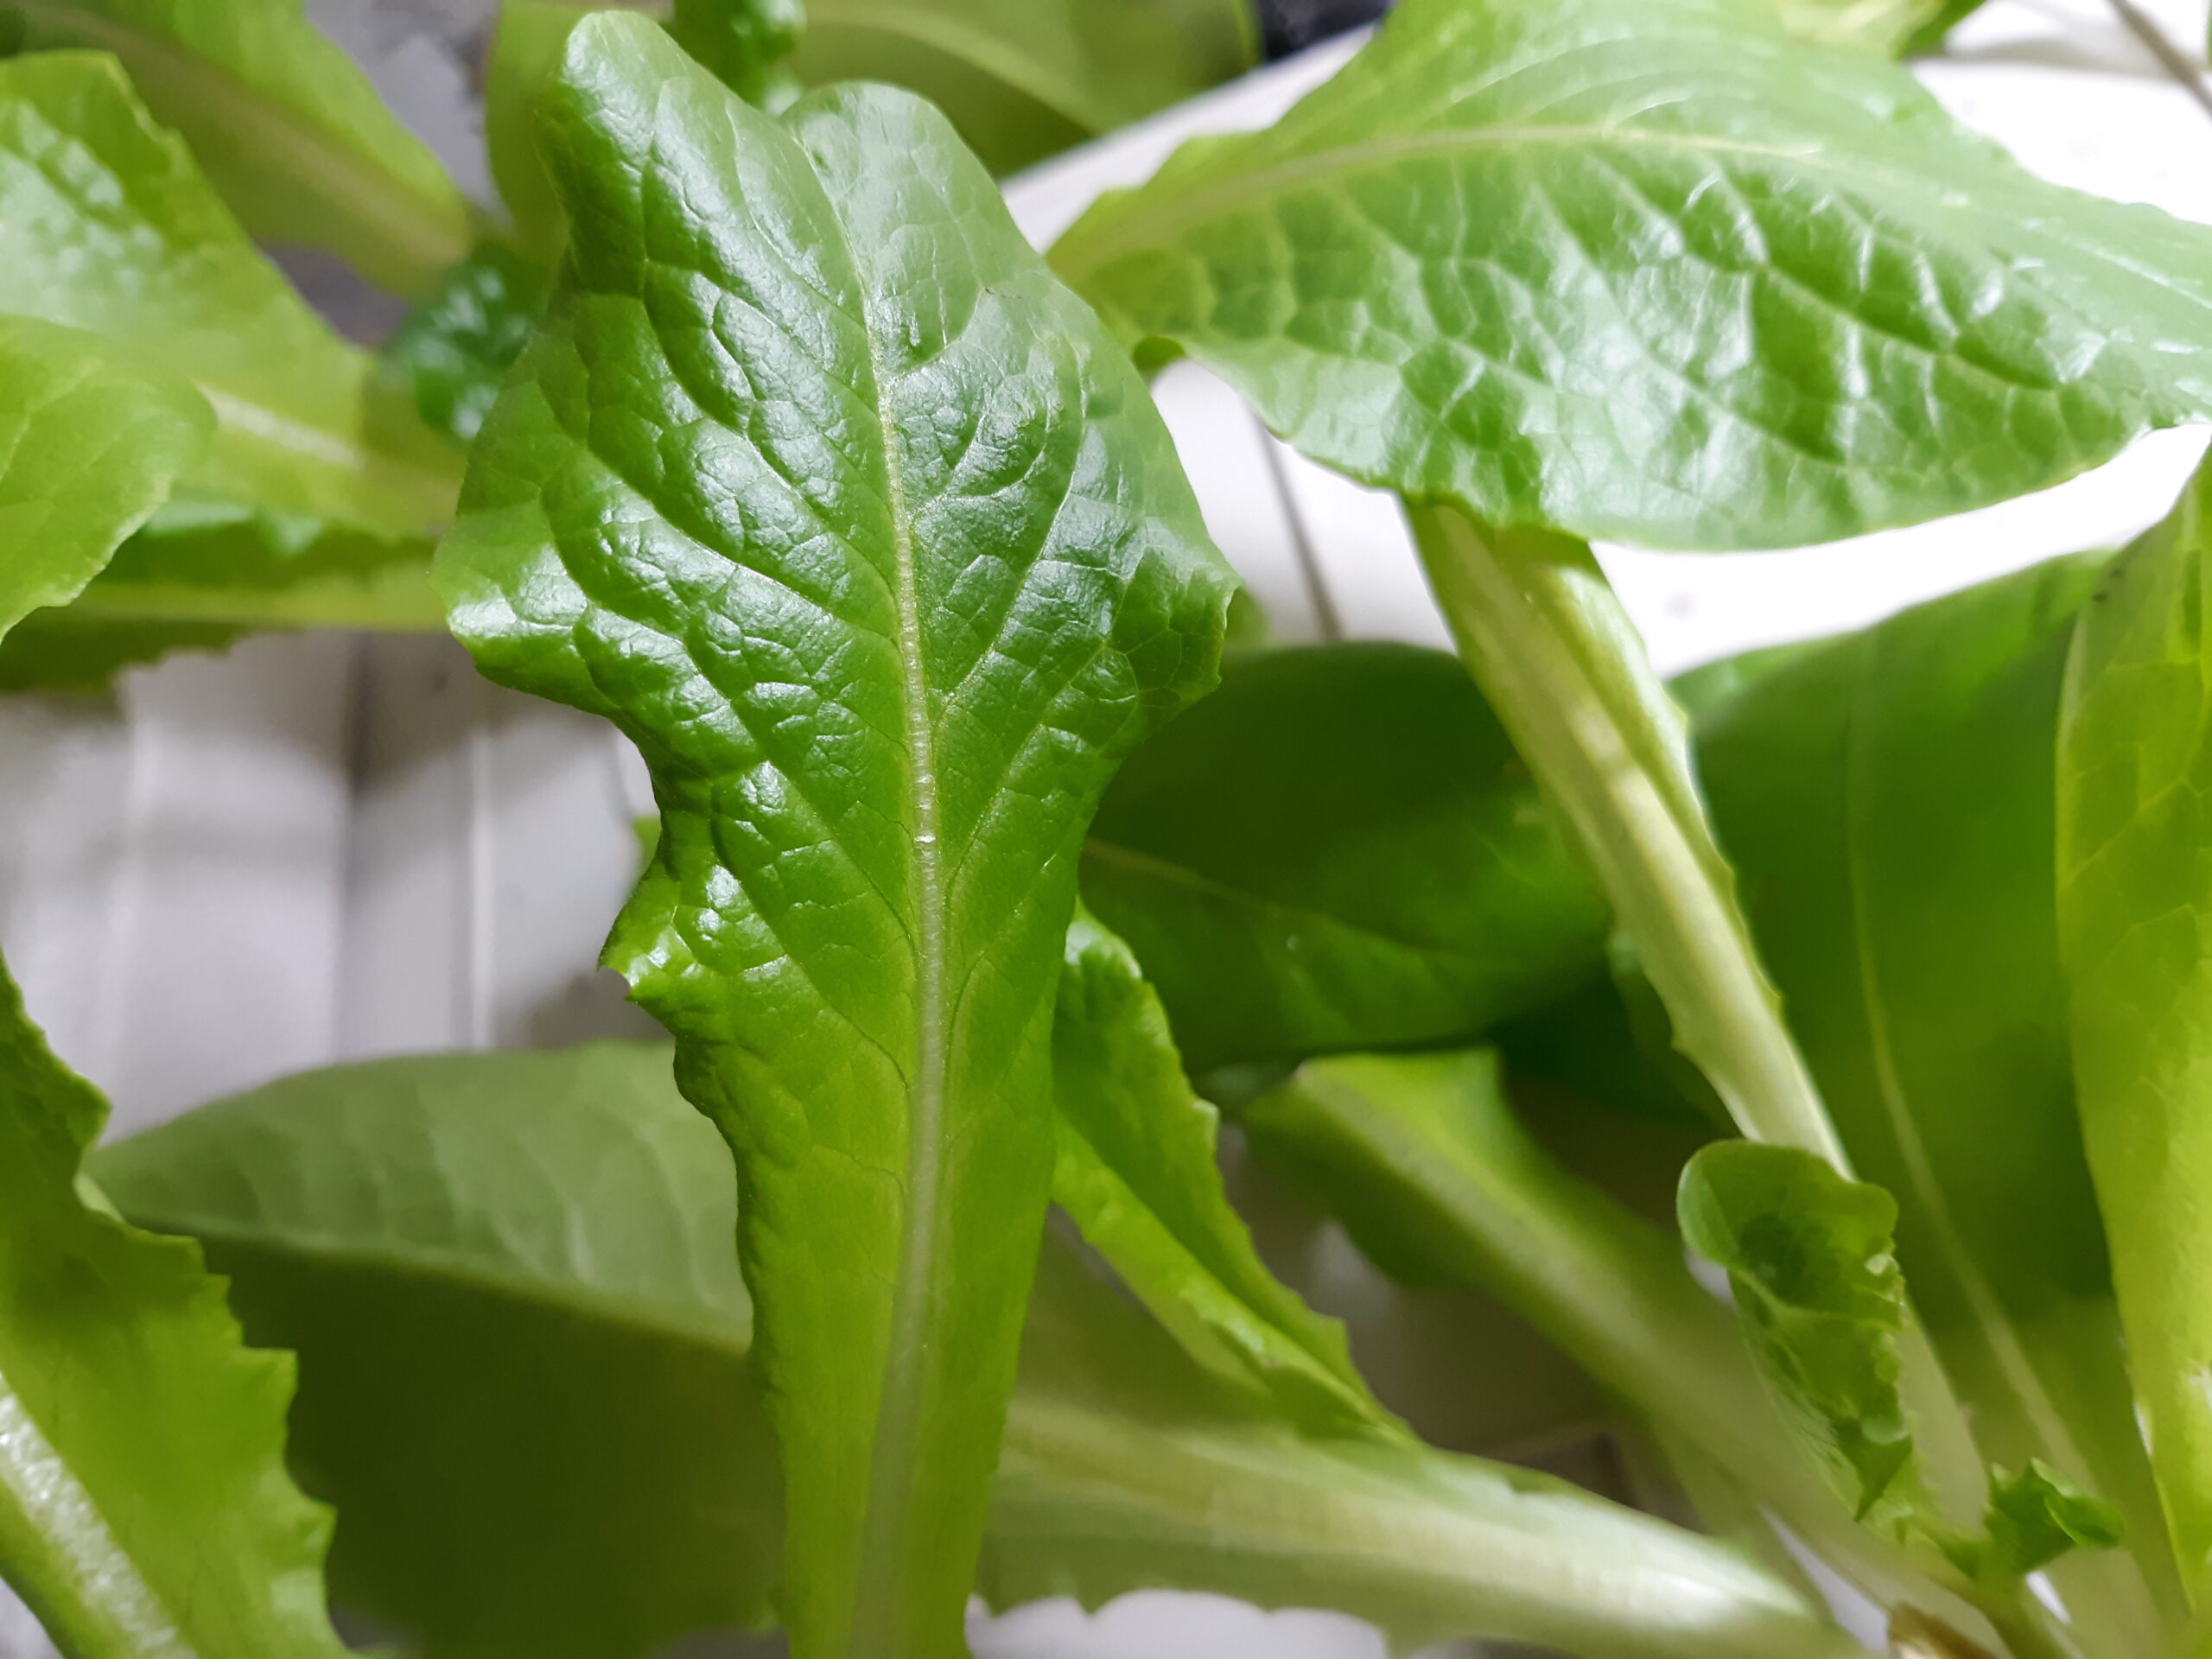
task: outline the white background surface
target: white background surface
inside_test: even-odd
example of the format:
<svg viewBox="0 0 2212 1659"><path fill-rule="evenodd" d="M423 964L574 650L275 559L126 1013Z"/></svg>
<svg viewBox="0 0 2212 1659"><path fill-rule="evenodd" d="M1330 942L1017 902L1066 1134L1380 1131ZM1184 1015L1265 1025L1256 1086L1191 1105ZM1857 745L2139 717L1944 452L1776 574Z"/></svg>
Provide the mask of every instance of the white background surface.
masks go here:
<svg viewBox="0 0 2212 1659"><path fill-rule="evenodd" d="M448 640L309 636L250 640L223 658L185 658L127 677L114 699L0 698L0 940L58 1050L113 1095L118 1132L284 1073L351 1057L427 1049L542 1044L652 1029L594 960L638 859L631 820L650 806L635 756L601 723L483 685ZM1811 551L1711 559L1604 550L1606 564L1665 671L1767 641L1835 630L2047 555L2119 542L2160 516L2204 444L2201 433L2161 435L2094 475L1981 514ZM2100 0L1994 0L1922 76L1955 111L2051 178L2212 222L2212 121ZM1217 537L1291 639L1344 634L1444 640L1394 508L1276 446L1220 385L1183 365L1158 389ZM1260 1614L1210 1598L1132 1596L1093 1618L1052 1603L976 1624L978 1659L1382 1659L1376 1633L1335 1614ZM1326 48L1016 181L1008 194L1027 228L1045 237L1105 184L1140 180L1188 131L1265 123L1344 54ZM309 9L365 60L471 188L485 189L455 57L397 0L372 8L330 0ZM1325 1234L1306 1261L1317 1300L1350 1319L1362 1357L1383 1387L1451 1340L1421 1301L1384 1288ZM2206 0L2171 0L2150 7L2177 42L2202 60ZM0 1599L0 1659L39 1659L48 1651L28 1618ZM1448 1433L1449 1400L1416 1414ZM1467 1389L1482 1388L1481 1366L1459 1358Z"/></svg>

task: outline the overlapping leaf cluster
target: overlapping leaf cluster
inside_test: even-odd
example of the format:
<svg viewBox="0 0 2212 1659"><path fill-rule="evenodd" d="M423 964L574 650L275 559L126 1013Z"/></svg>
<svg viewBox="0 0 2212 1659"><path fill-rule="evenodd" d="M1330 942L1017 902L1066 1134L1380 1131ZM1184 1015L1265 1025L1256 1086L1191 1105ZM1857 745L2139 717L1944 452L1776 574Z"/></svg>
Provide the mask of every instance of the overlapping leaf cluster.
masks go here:
<svg viewBox="0 0 2212 1659"><path fill-rule="evenodd" d="M1888 1611L1897 1654L2095 1659L2190 1649L2212 1537L2212 1237L2197 1094L2212 1068L2202 483L2123 555L2058 560L1848 635L1657 681L1586 538L1706 549L1784 546L1955 511L2058 482L2157 426L2212 419L2212 232L2050 188L1950 122L1885 54L1932 39L1966 7L1762 0L1409 0L1344 73L1266 131L1197 141L1039 256L1016 233L991 172L1134 118L1249 61L1249 18L1199 0L1117 8L677 0L665 18L507 0L485 67L495 212L472 206L290 0L16 0L0 28L0 684L98 685L119 665L265 626L451 626L491 677L605 716L645 756L659 834L606 952L674 1044L386 1061L291 1078L91 1155L105 1105L54 1058L0 976L0 1567L74 1659L334 1654L326 1593L429 1655L632 1659L704 1628L785 1626L798 1659L956 1656L967 1604L1177 1586L1358 1613L1400 1643L1495 1637L1604 1659L1838 1659L1856 1650L1800 1567L1808 1549ZM1633 1456L1644 1513L1503 1463L1434 1448L1370 1388L1344 1333L1274 1275L1231 1197L1219 1100L1246 1154L1330 1213L1387 1275L1485 1295L1590 1381L1550 1421L1582 1429L1595 1397ZM1309 456L1400 495L1457 647L1228 645L1233 587L1138 366L1192 355ZM314 245L417 304L375 356L333 334L259 243ZM923 96L846 79L890 60Z"/></svg>

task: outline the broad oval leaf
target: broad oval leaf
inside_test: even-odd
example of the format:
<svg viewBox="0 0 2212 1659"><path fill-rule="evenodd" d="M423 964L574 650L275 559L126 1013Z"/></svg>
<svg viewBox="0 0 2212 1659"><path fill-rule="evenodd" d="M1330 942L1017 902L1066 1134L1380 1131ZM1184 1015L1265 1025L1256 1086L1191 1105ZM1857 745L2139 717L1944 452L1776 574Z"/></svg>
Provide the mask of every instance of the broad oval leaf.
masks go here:
<svg viewBox="0 0 2212 1659"><path fill-rule="evenodd" d="M1160 1004L1125 944L1079 910L1069 932L1053 1027L1054 1096L1058 1136L1052 1197L1136 1295L1198 1363L1232 1384L1267 1398L1284 1414L1320 1431L1389 1431L1396 1426L1354 1369L1342 1326L1316 1314L1268 1270L1228 1198L1217 1158L1217 1112L1192 1092Z"/></svg>
<svg viewBox="0 0 2212 1659"><path fill-rule="evenodd" d="M1793 44L1769 0L1407 0L1352 64L1268 131L1190 143L1143 188L1107 195L1053 249L1053 264L1131 343L1165 339L1235 384L1276 431L1324 464L1421 499L1453 499L1484 520L1672 549L1793 546L1939 516L2055 483L2112 455L2144 430L2212 415L2212 230L2044 185L1951 120L1906 73L1869 54Z"/></svg>
<svg viewBox="0 0 2212 1659"><path fill-rule="evenodd" d="M492 677L609 716L638 742L654 776L663 831L607 957L678 1039L678 1081L732 1139L747 1196L741 1241L791 1501L788 1614L799 1654L941 1654L956 1645L1052 1163L1049 1021L1083 828L1119 755L1213 680L1232 578L1207 540L1166 433L1127 359L1022 242L988 177L927 105L885 88L822 93L777 121L737 99L644 18L609 13L578 24L548 107L545 148L575 234L550 318L475 448L461 524L439 556L454 627Z"/></svg>
<svg viewBox="0 0 2212 1659"><path fill-rule="evenodd" d="M261 240L323 246L350 261L366 276L403 292L421 293L468 249L469 207L434 156L384 105L361 70L308 21L298 0L11 0L0 21L16 50L86 49L114 54L156 118L181 134L231 207Z"/></svg>
<svg viewBox="0 0 2212 1659"><path fill-rule="evenodd" d="M1500 1020L1548 1002L1602 972L1607 906L1465 669L1447 654L1394 645L1356 643L1231 656L1220 690L1136 751L1109 788L1084 849L1084 901L1133 947L1167 1008L1179 1044L1194 1069L1334 1051L1469 1039Z"/></svg>
<svg viewBox="0 0 2212 1659"><path fill-rule="evenodd" d="M449 519L460 467L451 454L397 401L376 396L367 356L338 339L258 251L202 177L181 141L155 125L111 58L75 52L34 54L0 63L0 311L81 329L106 341L118 359L188 378L214 409L218 429L206 462L186 480L197 492L255 506L307 513L394 537L417 535Z"/></svg>
<svg viewBox="0 0 2212 1659"><path fill-rule="evenodd" d="M498 1659L633 1659L685 1630L755 1620L776 1569L778 1480L748 1362L744 1289L725 1239L735 1208L728 1155L671 1085L666 1048L606 1044L559 1053L459 1055L379 1062L292 1078L104 1149L96 1173L134 1217L204 1237L254 1333L302 1350L296 1442L303 1466L347 1515L332 1565L340 1596L442 1649ZM1029 1318L981 1580L995 1605L1072 1593L1091 1606L1131 1589L1179 1585L1281 1606L1338 1606L1376 1619L1402 1648L1469 1635L1541 1642L1609 1659L1847 1659L1857 1650L1796 1592L1732 1550L1526 1472L1393 1440L1315 1440L1202 1374L1141 1311L1048 1246Z"/></svg>
<svg viewBox="0 0 2212 1659"><path fill-rule="evenodd" d="M2204 1192L2212 1146L2201 1103L2212 1054L2212 958L2202 928L2212 899L2207 878L2212 749L2207 741L2206 562L2212 557L2212 471L2200 470L2167 518L2120 555L2079 620L2068 670L2057 759L2057 923L2082 1130L2101 1208L2132 1376L2184 1584L2199 1590L2212 1553L2212 1401L2203 1384L2212 1363L2212 1319L2202 1291L2212 1271L2212 1236L2205 1228Z"/></svg>

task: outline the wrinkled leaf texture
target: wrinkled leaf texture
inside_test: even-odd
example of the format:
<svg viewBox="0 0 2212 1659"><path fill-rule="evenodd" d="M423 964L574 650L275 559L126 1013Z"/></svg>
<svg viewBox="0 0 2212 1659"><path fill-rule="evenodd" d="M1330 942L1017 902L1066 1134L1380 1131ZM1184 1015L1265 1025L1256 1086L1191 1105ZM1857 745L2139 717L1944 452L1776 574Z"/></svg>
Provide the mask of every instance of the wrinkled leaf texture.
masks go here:
<svg viewBox="0 0 2212 1659"><path fill-rule="evenodd" d="M540 138L576 233L544 332L487 422L439 569L455 629L491 677L614 719L645 754L663 817L657 851L607 953L678 1039L677 1080L737 1148L762 1370L791 1493L787 1615L798 1654L940 1654L956 1649L1052 1166L1049 1021L1082 830L1120 753L1213 680L1230 585L1135 371L1020 238L993 184L934 111L889 88L830 91L775 120L738 100L645 19L607 13L575 29Z"/></svg>
<svg viewBox="0 0 2212 1659"><path fill-rule="evenodd" d="M1142 188L1104 196L1052 251L1053 264L1132 345L1164 340L1220 373L1304 454L1363 481L1463 508L1504 528L1546 527L1651 547L1711 550L1800 545L1955 512L2057 482L2110 457L2141 432L2212 413L2212 230L2045 185L1950 119L1905 72L1868 54L1796 44L1768 0L1406 0L1357 60L1267 131L1189 143Z"/></svg>
<svg viewBox="0 0 2212 1659"><path fill-rule="evenodd" d="M346 1510L332 1570L341 1596L426 1638L431 1659L629 1659L690 1629L765 1618L779 1541L776 1471L748 1358L747 1295L727 1243L736 1211L728 1154L671 1087L665 1047L601 1044L561 1053L448 1056L378 1062L289 1079L104 1149L95 1173L130 1214L205 1238L254 1334L302 1351L296 1444L312 1482ZM1856 1650L1790 1590L1732 1551L1537 1476L1391 1440L1314 1440L1195 1367L1143 1313L1048 1246L1032 1307L979 1584L995 1605L1071 1593L1090 1606L1137 1587L1205 1589L1276 1606L1338 1606L1379 1621L1400 1646L1484 1633L1611 1659L1843 1659Z"/></svg>

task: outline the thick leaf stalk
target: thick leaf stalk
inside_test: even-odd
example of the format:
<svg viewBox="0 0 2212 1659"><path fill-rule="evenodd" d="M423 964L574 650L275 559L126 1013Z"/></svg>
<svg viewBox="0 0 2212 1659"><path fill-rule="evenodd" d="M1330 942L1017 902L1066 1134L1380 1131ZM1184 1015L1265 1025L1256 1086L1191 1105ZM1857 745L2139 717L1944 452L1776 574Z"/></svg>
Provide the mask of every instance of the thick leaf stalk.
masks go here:
<svg viewBox="0 0 2212 1659"><path fill-rule="evenodd" d="M745 1195L740 1244L758 1307L759 1360L790 1493L786 1616L802 1659L956 1653L1052 1171L1052 1008L1083 830L1120 755L1214 680L1232 578L1208 541L1166 430L1127 358L1020 238L992 181L927 105L880 87L817 93L776 119L738 99L645 18L604 13L571 33L541 137L574 238L547 327L486 424L440 576L457 631L493 677L607 715L638 743L652 772L663 825L654 860L616 927L607 956L678 1039L677 1081L731 1139Z"/></svg>

